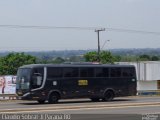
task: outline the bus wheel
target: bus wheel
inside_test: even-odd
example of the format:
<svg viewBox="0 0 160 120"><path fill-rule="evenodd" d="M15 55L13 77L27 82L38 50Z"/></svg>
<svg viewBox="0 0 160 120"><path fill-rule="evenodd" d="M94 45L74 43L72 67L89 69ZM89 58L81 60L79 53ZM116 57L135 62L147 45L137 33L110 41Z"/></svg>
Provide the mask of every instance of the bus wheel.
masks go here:
<svg viewBox="0 0 160 120"><path fill-rule="evenodd" d="M104 95L103 101L112 101L115 95L113 91L109 90L110 91L107 91Z"/></svg>
<svg viewBox="0 0 160 120"><path fill-rule="evenodd" d="M92 100L90 101L97 102L99 101L99 98L89 98Z"/></svg>
<svg viewBox="0 0 160 120"><path fill-rule="evenodd" d="M45 102L45 100L38 100L39 105L40 104L44 104Z"/></svg>
<svg viewBox="0 0 160 120"><path fill-rule="evenodd" d="M50 104L54 104L58 102L59 98L59 95L56 93L52 93L49 97L48 101Z"/></svg>

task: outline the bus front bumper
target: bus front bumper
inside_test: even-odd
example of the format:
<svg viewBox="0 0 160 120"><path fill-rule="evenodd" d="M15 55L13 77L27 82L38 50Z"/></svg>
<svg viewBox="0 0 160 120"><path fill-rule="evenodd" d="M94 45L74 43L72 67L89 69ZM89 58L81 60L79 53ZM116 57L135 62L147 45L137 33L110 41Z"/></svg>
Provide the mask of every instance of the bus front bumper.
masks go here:
<svg viewBox="0 0 160 120"><path fill-rule="evenodd" d="M36 95L32 93L29 92L21 96L18 96L17 99L20 100L41 100L47 98L44 96L38 97L41 95Z"/></svg>
<svg viewBox="0 0 160 120"><path fill-rule="evenodd" d="M25 94L21 96L22 95L18 95L17 99L20 100L31 100L32 98L30 93L28 92L29 93L25 93Z"/></svg>

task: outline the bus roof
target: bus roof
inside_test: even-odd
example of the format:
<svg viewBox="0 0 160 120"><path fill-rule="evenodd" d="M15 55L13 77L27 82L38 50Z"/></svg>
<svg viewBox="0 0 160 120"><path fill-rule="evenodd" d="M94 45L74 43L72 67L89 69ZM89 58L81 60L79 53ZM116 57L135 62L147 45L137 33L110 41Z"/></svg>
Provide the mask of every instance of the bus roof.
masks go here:
<svg viewBox="0 0 160 120"><path fill-rule="evenodd" d="M112 64L28 64L30 65L26 65L19 67L22 68L30 68L45 67L136 67L133 65L126 65Z"/></svg>

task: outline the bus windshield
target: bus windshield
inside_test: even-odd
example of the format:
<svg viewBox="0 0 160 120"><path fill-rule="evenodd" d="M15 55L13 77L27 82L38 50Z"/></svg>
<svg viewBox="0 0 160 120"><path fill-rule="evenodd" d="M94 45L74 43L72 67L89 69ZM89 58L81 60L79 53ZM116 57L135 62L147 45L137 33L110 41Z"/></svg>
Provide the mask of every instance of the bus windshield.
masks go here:
<svg viewBox="0 0 160 120"><path fill-rule="evenodd" d="M29 89L30 87L30 83L31 69L29 68L20 68L22 69L18 69L17 76L16 85L16 89Z"/></svg>

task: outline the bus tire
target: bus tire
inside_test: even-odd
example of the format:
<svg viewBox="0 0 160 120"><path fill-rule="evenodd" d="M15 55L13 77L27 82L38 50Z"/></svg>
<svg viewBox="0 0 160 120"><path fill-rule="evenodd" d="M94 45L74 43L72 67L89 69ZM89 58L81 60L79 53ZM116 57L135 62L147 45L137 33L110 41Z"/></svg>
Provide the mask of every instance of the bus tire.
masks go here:
<svg viewBox="0 0 160 120"><path fill-rule="evenodd" d="M112 101L114 99L115 95L114 91L110 90L109 90L105 92L104 96L103 101Z"/></svg>
<svg viewBox="0 0 160 120"><path fill-rule="evenodd" d="M44 104L45 102L45 100L37 100L39 104Z"/></svg>
<svg viewBox="0 0 160 120"><path fill-rule="evenodd" d="M54 93L50 94L50 95L48 100L49 104L54 104L58 102L59 98L59 97L58 93Z"/></svg>

